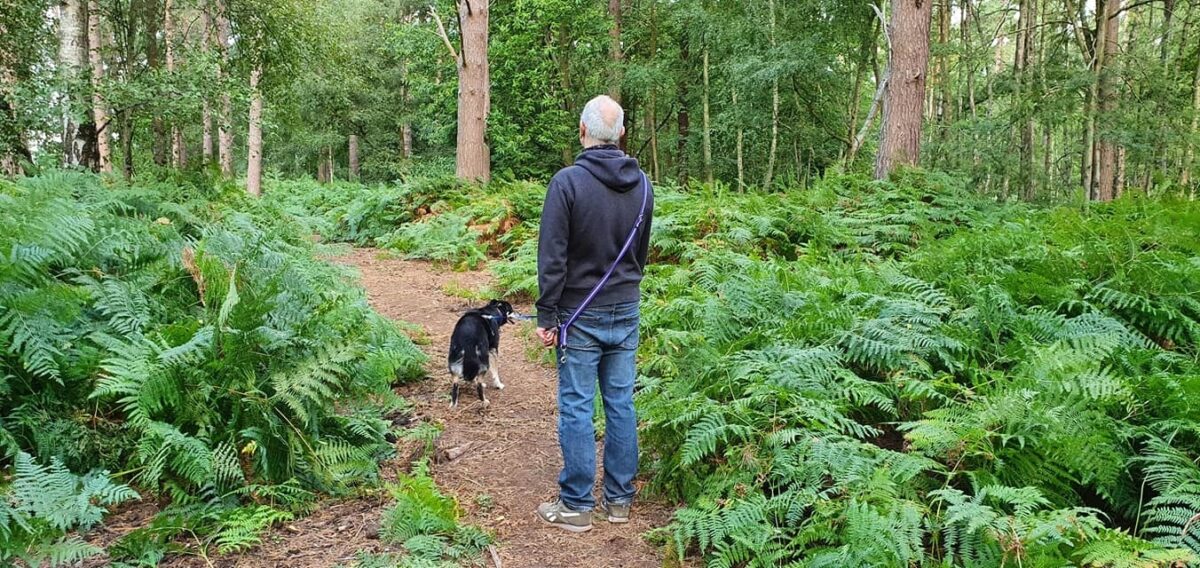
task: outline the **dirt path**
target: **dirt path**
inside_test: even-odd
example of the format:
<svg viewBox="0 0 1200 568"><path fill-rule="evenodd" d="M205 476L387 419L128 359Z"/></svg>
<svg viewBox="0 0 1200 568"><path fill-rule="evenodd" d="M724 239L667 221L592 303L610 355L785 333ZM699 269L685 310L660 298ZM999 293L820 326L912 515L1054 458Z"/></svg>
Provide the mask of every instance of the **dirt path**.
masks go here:
<svg viewBox="0 0 1200 568"><path fill-rule="evenodd" d="M485 527L497 535L499 555L505 567L560 567L581 565L611 567L662 567L660 553L644 541L642 533L669 520L669 510L649 503L638 504L632 524L621 526L597 521L592 532L575 536L543 525L533 512L537 504L555 495L561 459L556 436L555 371L529 361L524 352L532 346L523 340L521 330L506 327L502 333L500 374L506 387L503 391L488 391L492 407L482 412L477 404L460 403L458 410L448 409L449 379L444 365L446 345L459 313L470 306L466 301L445 295L445 289L477 289L490 281L487 273L442 271L425 263L380 259L375 251L361 248L341 260L359 268L372 306L385 316L422 326L431 341L423 348L430 355L429 380L405 387L401 392L416 408L416 418L442 425L443 432L437 446L444 449L470 447L460 458L434 466L434 477L443 490L459 499L472 521ZM525 314L530 306L517 306Z"/></svg>
<svg viewBox="0 0 1200 568"><path fill-rule="evenodd" d="M603 568L663 567L662 552L642 538L646 532L669 522L670 508L641 499L634 509L633 521L627 525L611 525L597 520L593 531L577 536L543 524L534 514L537 504L554 496L561 461L556 435L555 372L528 359L526 352L536 352L529 329L506 327L501 334L500 373L506 388L502 391L489 390L490 408L483 412L473 399L466 397L455 411L448 408L450 378L445 367L445 351L455 321L471 303L447 294L447 290L477 290L491 282L487 272L454 272L424 263L382 258L376 250L358 249L336 260L359 269L372 306L387 317L419 326L428 342L421 347L429 356L428 379L398 389L414 407L411 423L436 423L443 431L435 446L442 458L449 449L468 449L454 460L439 460L433 467L433 475L443 492L456 498L468 515L466 521L483 527L497 537L496 552L504 568L554 568L580 566ZM354 565L356 553L398 552L400 547L383 543L379 538L381 512L389 505L385 494L363 498L325 501L311 514L266 534L261 545L241 554L202 556L196 545L182 542L191 554L173 555L160 565L169 568L312 568ZM157 504L149 499L118 510L89 535L89 541L102 547L134 529L145 526L158 510ZM404 454L397 460L384 465L383 478L395 479L396 471L407 467ZM83 568L108 565L103 554L82 564ZM497 566L490 554L485 559L488 567ZM516 306L523 313L530 313L530 306Z"/></svg>

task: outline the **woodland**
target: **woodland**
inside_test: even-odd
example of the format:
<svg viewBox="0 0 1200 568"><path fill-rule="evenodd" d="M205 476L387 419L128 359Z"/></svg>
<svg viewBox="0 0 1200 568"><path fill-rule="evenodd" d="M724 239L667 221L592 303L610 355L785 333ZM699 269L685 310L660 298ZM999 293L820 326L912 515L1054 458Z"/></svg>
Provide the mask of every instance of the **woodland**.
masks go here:
<svg viewBox="0 0 1200 568"><path fill-rule="evenodd" d="M547 180L579 152L578 113L589 98L606 93L625 107L624 148L655 182L656 209L643 297L637 404L642 450L641 498L670 510L665 521L640 536L661 566L764 567L1179 567L1200 565L1200 50L1199 0L0 0L0 566L225 566L250 558L283 529L333 503L376 499L381 551L362 551L337 565L361 567L498 566L513 544L479 511L490 497L449 491L428 448L454 421L411 420L427 405L400 392L445 378L427 329L383 315L354 271L333 259L351 249L490 278L480 289L449 291L469 301L501 296L526 305L537 294L536 237ZM155 514L113 539L97 540L107 522L139 503L154 503ZM509 352L549 366L544 351Z"/></svg>

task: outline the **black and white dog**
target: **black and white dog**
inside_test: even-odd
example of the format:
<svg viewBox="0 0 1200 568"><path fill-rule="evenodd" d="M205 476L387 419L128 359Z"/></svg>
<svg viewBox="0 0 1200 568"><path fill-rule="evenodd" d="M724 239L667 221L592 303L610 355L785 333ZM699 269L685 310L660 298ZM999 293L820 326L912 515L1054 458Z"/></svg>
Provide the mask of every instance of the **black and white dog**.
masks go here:
<svg viewBox="0 0 1200 568"><path fill-rule="evenodd" d="M487 306L467 312L458 320L452 333L448 357L448 368L453 380L451 395L451 408L457 406L461 381L475 382L478 396L486 408L489 403L484 393L484 383L475 381L484 373L490 372L492 380L492 387L498 389L505 388L499 377L498 367L499 328L512 320L513 309L510 303L493 299Z"/></svg>

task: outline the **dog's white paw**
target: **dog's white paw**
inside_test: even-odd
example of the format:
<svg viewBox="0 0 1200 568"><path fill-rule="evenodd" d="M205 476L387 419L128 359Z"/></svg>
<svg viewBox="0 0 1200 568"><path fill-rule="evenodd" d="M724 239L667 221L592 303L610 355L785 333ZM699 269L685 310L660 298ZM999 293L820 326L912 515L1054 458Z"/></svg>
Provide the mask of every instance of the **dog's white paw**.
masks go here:
<svg viewBox="0 0 1200 568"><path fill-rule="evenodd" d="M493 382L493 388L497 389L498 390L503 390L506 386L498 380Z"/></svg>

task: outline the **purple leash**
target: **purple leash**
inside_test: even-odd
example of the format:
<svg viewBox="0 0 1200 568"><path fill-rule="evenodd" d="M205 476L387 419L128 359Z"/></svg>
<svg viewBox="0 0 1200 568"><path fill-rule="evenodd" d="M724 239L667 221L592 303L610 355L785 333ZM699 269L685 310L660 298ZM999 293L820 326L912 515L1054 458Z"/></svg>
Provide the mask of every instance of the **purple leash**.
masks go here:
<svg viewBox="0 0 1200 568"><path fill-rule="evenodd" d="M618 265L628 252L637 235L639 229L643 222L650 189L648 179L643 171L643 197L640 211L635 223L619 254L607 270L580 305L565 323L561 324L558 331L558 347L563 350L562 358L565 362L565 351L567 343L567 332L595 298L610 278Z"/></svg>

